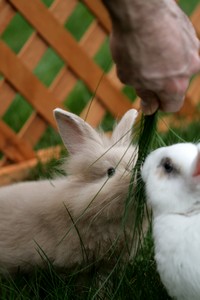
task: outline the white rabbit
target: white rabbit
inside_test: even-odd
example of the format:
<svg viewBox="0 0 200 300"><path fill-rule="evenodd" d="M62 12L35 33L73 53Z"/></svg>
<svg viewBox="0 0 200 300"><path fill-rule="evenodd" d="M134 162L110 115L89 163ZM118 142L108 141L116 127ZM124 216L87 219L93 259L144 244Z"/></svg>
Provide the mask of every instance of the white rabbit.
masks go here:
<svg viewBox="0 0 200 300"><path fill-rule="evenodd" d="M55 109L54 113L61 137L70 154L65 165L67 176L50 181L46 180L35 182L28 182L11 185L0 189L0 272L14 272L18 269L28 272L34 266L39 265L43 266L44 261L40 256L46 256L55 267L68 268L87 262L92 262L105 256L114 243L120 254L125 246L125 235L122 220L126 197L129 187L131 175L131 170L137 158L137 149L131 144L132 138L132 127L137 116L137 110L131 109L125 114L114 130L111 138L97 132L88 124L79 117L73 114L60 109Z"/></svg>
<svg viewBox="0 0 200 300"><path fill-rule="evenodd" d="M145 160L142 171L142 176L146 186L147 201L151 205L153 212L153 234L155 246L155 259L157 263L157 268L162 281L171 297L180 300L200 300L200 144L182 143L158 149L152 152Z"/></svg>

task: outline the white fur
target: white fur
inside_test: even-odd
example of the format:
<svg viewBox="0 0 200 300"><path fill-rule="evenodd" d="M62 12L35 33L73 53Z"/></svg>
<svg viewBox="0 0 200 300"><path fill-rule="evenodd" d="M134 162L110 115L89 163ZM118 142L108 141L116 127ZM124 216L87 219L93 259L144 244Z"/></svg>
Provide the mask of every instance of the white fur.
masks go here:
<svg viewBox="0 0 200 300"><path fill-rule="evenodd" d="M45 180L34 182L21 183L6 187L0 188L0 272L14 272L19 268L24 271L29 271L34 265L43 265L43 260L40 256L45 254L55 267L73 267L86 261L92 262L93 260L102 258L117 239L116 249L120 252L125 245L123 229L121 222L127 193L131 176L131 170L135 162L137 154L135 147L131 145L131 130L138 113L134 110L128 111L116 127L110 139L98 133L78 116L57 108L54 112L61 137L69 152L69 157L65 165L68 176L51 181ZM108 179L107 170L112 167L116 169L115 174Z"/></svg>
<svg viewBox="0 0 200 300"><path fill-rule="evenodd" d="M155 245L155 257L159 274L163 283L167 289L170 296L179 300L195 300L200 299L200 149L199 145L188 143L183 143L161 148L154 151L148 156L144 164L142 172L142 176L146 186L147 199L153 210L153 233ZM165 162L169 158L175 171L167 172L164 166L163 161Z"/></svg>

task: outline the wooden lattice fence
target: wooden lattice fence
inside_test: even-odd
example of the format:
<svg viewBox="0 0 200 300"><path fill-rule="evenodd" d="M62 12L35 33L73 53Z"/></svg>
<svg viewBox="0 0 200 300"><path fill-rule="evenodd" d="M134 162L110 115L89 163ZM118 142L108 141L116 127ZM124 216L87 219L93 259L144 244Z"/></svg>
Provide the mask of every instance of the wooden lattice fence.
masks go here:
<svg viewBox="0 0 200 300"><path fill-rule="evenodd" d="M63 107L68 108L68 97L80 79L95 96L91 104L89 100L79 114L84 118L88 110L87 121L94 126L98 126L108 111L115 117L119 117L132 106L138 108L139 104L138 98L134 103L121 91L123 86L116 77L114 65L106 75L102 68L95 62L94 58L105 41L111 29L111 24L108 16L100 0L87 0L81 1L81 5L85 5L92 16L91 23L78 42L65 27L67 21L80 4L78 0L48 0L52 3L49 8L40 0L0 0L0 32L1 38L17 15L21 15L32 26L32 31L25 41L20 50L16 53L2 37L0 40L0 72L2 76L0 80L0 149L2 156L0 163L0 185L23 177L29 167L34 166L39 158L44 161L53 154L59 156L59 148L35 151L35 147L49 125L56 128L52 114L52 110L56 107ZM50 47L54 50L64 63L49 86L44 85L35 73L35 69ZM32 112L21 128L16 132L3 118L18 94L22 95L32 107ZM177 122L180 116L184 116L187 121L199 115L197 105L200 99L200 76L196 76L189 88L187 95L187 99L183 108L179 113L168 118L167 122ZM200 5L191 17L193 23L200 38Z"/></svg>

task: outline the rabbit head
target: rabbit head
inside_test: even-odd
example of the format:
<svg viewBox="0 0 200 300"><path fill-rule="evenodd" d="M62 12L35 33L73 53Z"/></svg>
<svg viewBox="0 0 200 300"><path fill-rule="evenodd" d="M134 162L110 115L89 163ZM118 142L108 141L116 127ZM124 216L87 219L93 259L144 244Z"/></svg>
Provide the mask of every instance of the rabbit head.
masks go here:
<svg viewBox="0 0 200 300"><path fill-rule="evenodd" d="M200 146L190 143L182 143L160 148L149 154L144 163L142 170L142 178L145 183L148 202L152 207L154 215L167 214L171 213L178 214L188 214L200 208Z"/></svg>
<svg viewBox="0 0 200 300"><path fill-rule="evenodd" d="M55 109L54 113L60 134L64 144L69 152L69 156L66 163L66 171L70 178L72 178L78 192L82 198L79 204L83 209L85 205L84 199L91 202L91 198L96 198L95 202L103 203L107 202L114 203L116 199L119 203L121 200L125 201L128 190L131 177L131 171L134 164L136 162L137 154L136 148L132 144L132 127L137 116L137 111L133 109L129 110L122 118L115 128L111 137L109 138L104 134L98 132L82 119L76 115L61 109Z"/></svg>

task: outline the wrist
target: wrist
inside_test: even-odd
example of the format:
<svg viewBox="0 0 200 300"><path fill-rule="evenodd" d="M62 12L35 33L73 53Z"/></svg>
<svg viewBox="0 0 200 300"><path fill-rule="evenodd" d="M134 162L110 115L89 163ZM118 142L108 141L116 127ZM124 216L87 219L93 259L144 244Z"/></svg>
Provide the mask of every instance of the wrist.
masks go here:
<svg viewBox="0 0 200 300"><path fill-rule="evenodd" d="M127 32L125 31L133 30L140 25L142 20L143 21L149 17L150 15L155 14L158 9L162 7L165 1L157 0L145 1L147 0L102 0L109 13L112 22L113 28L118 30L122 32Z"/></svg>

